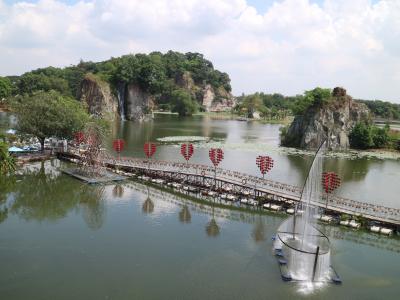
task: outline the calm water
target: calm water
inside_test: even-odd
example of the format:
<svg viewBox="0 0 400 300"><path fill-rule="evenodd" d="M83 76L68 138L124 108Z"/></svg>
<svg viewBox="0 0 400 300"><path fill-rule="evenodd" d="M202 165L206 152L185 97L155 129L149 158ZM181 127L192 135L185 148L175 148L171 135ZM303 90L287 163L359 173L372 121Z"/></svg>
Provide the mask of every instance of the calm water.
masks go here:
<svg viewBox="0 0 400 300"><path fill-rule="evenodd" d="M158 115L155 121L141 124L127 122L115 124L114 136L125 139L127 146L123 154L127 156L143 156L143 144L147 141L155 141L159 138L174 136L204 136L212 138L209 143L196 143L195 152L191 161L209 164L208 151L209 147L223 147L225 154L225 158L219 165L224 168L238 170L252 174L259 175L255 160L258 155L270 155L275 161L274 167L267 176L275 180L301 186L311 163L312 157L299 155L289 155L279 150L279 129L281 125L262 124L255 122L242 122L234 120L212 120L206 117L196 117L184 119L169 115ZM325 160L325 169L337 172L342 180L342 184L336 193L346 198L384 205L391 207L400 208L400 203L399 199L400 187L398 183L400 176L400 161L392 160L366 159L355 159L331 158ZM166 144L159 146L154 157L159 159L183 161L179 148L179 143L175 144Z"/></svg>
<svg viewBox="0 0 400 300"><path fill-rule="evenodd" d="M324 229L331 239L333 264L345 282L342 286L327 285L310 293L306 288L294 283L281 282L278 266L272 252L272 236L283 219L279 216L240 212L203 205L129 181L121 185L88 186L59 172L65 165L54 159L50 162L31 165L13 177L0 177L0 299L251 299L397 299L400 292L400 239L328 226ZM207 147L214 145L225 145L227 150L222 166L252 173L257 172L254 161L257 154L268 153L277 162L269 177L298 185L303 179L310 158L280 154L277 150L279 126L243 123L234 121L215 121L205 118L182 120L168 116L164 116L151 123L141 124L128 123L116 124L113 135L127 140L127 148L124 155L142 155L143 142L167 136L188 135L205 135L213 138L208 144L197 144L193 161L208 163ZM399 163L395 161L363 160L332 160L326 165L339 171L345 182L339 192L343 195L363 193L368 201L378 200L397 207L395 176L399 170ZM159 146L156 158L181 160L178 145Z"/></svg>
<svg viewBox="0 0 400 300"><path fill-rule="evenodd" d="M400 290L399 262L400 240L333 227L325 227L333 246L333 263L345 282L342 286L327 285L309 294L299 284L282 282L276 261L271 252L272 246L271 238L282 219L274 215L263 215L233 211L198 204L130 181L121 185L89 186L59 173L60 162L33 165L21 175L1 180L0 205L1 209L0 238L0 299L290 299L307 297L313 299L396 299Z"/></svg>

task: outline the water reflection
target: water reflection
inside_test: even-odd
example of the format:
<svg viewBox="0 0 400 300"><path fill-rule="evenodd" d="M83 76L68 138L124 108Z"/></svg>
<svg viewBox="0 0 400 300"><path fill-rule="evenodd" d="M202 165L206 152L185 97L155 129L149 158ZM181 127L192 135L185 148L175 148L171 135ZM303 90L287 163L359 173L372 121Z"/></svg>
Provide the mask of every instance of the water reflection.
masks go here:
<svg viewBox="0 0 400 300"><path fill-rule="evenodd" d="M265 241L265 226L264 217L260 215L259 214L254 224L253 230L252 232L252 236L255 242L257 243Z"/></svg>
<svg viewBox="0 0 400 300"><path fill-rule="evenodd" d="M105 217L104 194L105 186L91 186L83 184L67 176L63 176L54 166L58 165L57 161L49 161L30 165L23 169L20 174L1 178L0 183L1 190L0 197L0 219L2 223L10 213L14 214L27 221L56 221L67 216L72 211L76 208L82 208L83 212L83 218L90 229L99 229L102 225Z"/></svg>
<svg viewBox="0 0 400 300"><path fill-rule="evenodd" d="M333 171L337 172L344 182L357 181L363 181L368 173L370 166L371 168L372 160L366 159L349 160L337 159L326 159L324 163L324 169L326 170ZM374 165L382 167L382 162L378 161L373 161Z"/></svg>
<svg viewBox="0 0 400 300"><path fill-rule="evenodd" d="M124 187L120 184L116 184L113 189L113 196L116 198L122 198L124 193Z"/></svg>
<svg viewBox="0 0 400 300"><path fill-rule="evenodd" d="M217 237L220 233L220 229L215 219L214 206L213 204L212 207L212 216L211 220L207 223L206 228L206 232L209 237Z"/></svg>
<svg viewBox="0 0 400 300"><path fill-rule="evenodd" d="M152 213L154 210L154 203L150 197L150 194L149 187L147 187L147 195L146 199L143 204L142 207L142 209L143 213L148 214Z"/></svg>
<svg viewBox="0 0 400 300"><path fill-rule="evenodd" d="M105 187L100 185L94 186L83 185L80 189L79 199L80 206L83 210L83 217L88 227L93 230L96 230L101 228L104 222L106 212L105 211L105 202L104 195ZM123 194L123 188L122 191Z"/></svg>
<svg viewBox="0 0 400 300"><path fill-rule="evenodd" d="M190 223L191 221L191 214L189 208L185 203L182 207L182 208L179 213L179 218L180 222L185 223Z"/></svg>

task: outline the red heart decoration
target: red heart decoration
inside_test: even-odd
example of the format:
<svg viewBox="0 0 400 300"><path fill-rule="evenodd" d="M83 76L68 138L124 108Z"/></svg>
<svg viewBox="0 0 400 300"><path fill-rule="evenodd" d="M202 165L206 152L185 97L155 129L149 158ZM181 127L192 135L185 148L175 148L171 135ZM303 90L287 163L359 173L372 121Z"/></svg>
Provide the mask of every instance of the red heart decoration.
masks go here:
<svg viewBox="0 0 400 300"><path fill-rule="evenodd" d="M194 150L194 146L191 144L186 143L181 145L181 153L183 157L184 157L186 161L189 161L191 157L193 154Z"/></svg>
<svg viewBox="0 0 400 300"><path fill-rule="evenodd" d="M113 141L113 147L116 152L119 153L123 151L124 145L125 144L124 140L120 139L117 139Z"/></svg>
<svg viewBox="0 0 400 300"><path fill-rule="evenodd" d="M260 170L263 175L271 170L274 164L274 161L271 157L267 156L258 156L256 159L256 163Z"/></svg>
<svg viewBox="0 0 400 300"><path fill-rule="evenodd" d="M81 144L84 140L85 137L84 136L83 132L76 132L74 135L75 140L77 144Z"/></svg>
<svg viewBox="0 0 400 300"><path fill-rule="evenodd" d="M335 189L339 187L341 183L341 181L338 175L334 172L324 172L322 175L322 184L324 189L326 193L332 193Z"/></svg>
<svg viewBox="0 0 400 300"><path fill-rule="evenodd" d="M144 149L145 155L148 157L146 158L151 158L154 154L156 151L156 144L151 142L147 143L145 143L144 145Z"/></svg>
<svg viewBox="0 0 400 300"><path fill-rule="evenodd" d="M209 157L215 167L217 167L219 163L223 160L224 156L223 150L219 148L213 148L209 150Z"/></svg>

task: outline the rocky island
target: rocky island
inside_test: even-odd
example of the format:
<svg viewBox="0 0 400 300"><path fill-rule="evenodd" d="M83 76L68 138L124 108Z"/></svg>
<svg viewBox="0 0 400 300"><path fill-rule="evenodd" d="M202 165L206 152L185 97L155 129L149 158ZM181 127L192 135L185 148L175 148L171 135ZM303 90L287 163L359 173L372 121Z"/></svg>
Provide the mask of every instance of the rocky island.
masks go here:
<svg viewBox="0 0 400 300"><path fill-rule="evenodd" d="M370 112L368 108L365 104L355 101L347 94L345 88L335 87L329 97L315 97L308 107L304 110L303 114L296 116L290 126L282 131L282 145L290 147L295 147L305 149L316 149L325 139L327 142L327 147L331 150L346 150L350 148L349 135L356 124L362 122L370 123L371 119Z"/></svg>

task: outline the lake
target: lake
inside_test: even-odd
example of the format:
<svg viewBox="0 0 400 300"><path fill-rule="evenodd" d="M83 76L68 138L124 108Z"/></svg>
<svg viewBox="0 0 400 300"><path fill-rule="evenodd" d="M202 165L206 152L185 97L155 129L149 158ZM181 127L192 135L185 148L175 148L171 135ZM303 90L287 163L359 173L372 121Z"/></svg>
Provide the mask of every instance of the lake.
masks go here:
<svg viewBox="0 0 400 300"><path fill-rule="evenodd" d="M131 181L117 185L89 186L59 172L68 165L57 160L27 166L11 177L0 177L0 299L228 299L397 299L400 291L399 261L400 241L398 237L389 238L375 234L332 226L324 226L324 230L332 241L332 263L344 281L342 286L328 284L312 291L298 283L286 283L281 280L278 265L272 251L272 237L285 216L231 210L203 204ZM275 180L301 185L311 160L309 156L289 155L279 150L279 125L267 125L234 121L212 120L206 117L179 119L175 116L159 116L153 122L140 124L128 122L115 123L112 136L126 139L126 147L123 156L143 156L143 143L165 137L188 136L210 136L209 142L195 143L193 162L209 163L208 147L222 146L226 154L221 167L258 174L254 158L261 153L274 157L275 164L268 176ZM399 161L366 159L360 160L328 159L326 167L339 173L345 183L338 191L339 195L361 200L399 207L396 197ZM177 144L162 144L157 148L156 158L182 161Z"/></svg>

